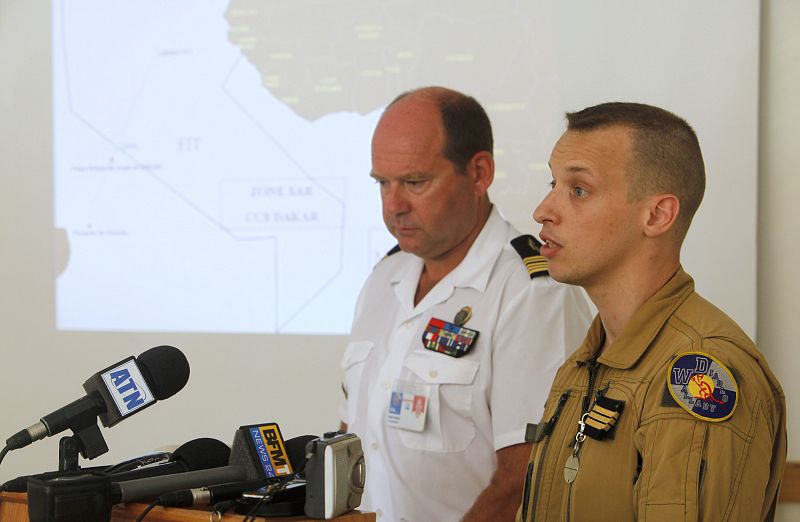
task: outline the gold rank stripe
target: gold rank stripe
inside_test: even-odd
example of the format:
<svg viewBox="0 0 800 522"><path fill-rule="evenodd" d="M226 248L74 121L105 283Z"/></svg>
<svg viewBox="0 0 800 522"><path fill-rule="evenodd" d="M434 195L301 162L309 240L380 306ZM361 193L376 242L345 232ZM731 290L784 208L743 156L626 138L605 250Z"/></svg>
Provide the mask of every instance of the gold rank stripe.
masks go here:
<svg viewBox="0 0 800 522"><path fill-rule="evenodd" d="M589 414L588 418L593 418L598 421L607 424L612 425L616 422L617 416L615 415L610 417L602 414L593 410Z"/></svg>
<svg viewBox="0 0 800 522"><path fill-rule="evenodd" d="M609 424L605 424L597 421L591 417L587 417L585 421L586 424L590 426L599 430L609 431L607 430L609 430L611 426Z"/></svg>
<svg viewBox="0 0 800 522"><path fill-rule="evenodd" d="M619 414L603 408L596 404L587 417L585 423L595 428L607 431L615 424ZM602 412L607 412L611 415L606 415Z"/></svg>
<svg viewBox="0 0 800 522"><path fill-rule="evenodd" d="M546 268L548 263L544 260L538 260L536 261L525 261L526 266L534 268L544 267Z"/></svg>
<svg viewBox="0 0 800 522"><path fill-rule="evenodd" d="M523 258L523 259L526 264L535 263L545 263L547 262L545 257L540 255L535 255L537 256L530 256Z"/></svg>
<svg viewBox="0 0 800 522"><path fill-rule="evenodd" d="M614 412L603 407L597 404L595 404L591 411L598 412L606 417L614 418L615 419L619 417L619 412Z"/></svg>
<svg viewBox="0 0 800 522"><path fill-rule="evenodd" d="M523 259L527 269L528 269L529 273L539 272L548 270L547 260L542 256L531 256Z"/></svg>

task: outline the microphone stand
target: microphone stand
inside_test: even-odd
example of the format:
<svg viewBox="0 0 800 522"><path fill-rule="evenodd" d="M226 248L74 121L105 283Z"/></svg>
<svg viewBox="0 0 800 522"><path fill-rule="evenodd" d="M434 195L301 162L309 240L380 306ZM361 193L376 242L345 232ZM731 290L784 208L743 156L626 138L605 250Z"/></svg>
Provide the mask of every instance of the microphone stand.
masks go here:
<svg viewBox="0 0 800 522"><path fill-rule="evenodd" d="M78 441L73 436L64 436L59 441L58 470L66 472L69 471L77 471L80 467L78 458L78 454L80 450Z"/></svg>
<svg viewBox="0 0 800 522"><path fill-rule="evenodd" d="M77 471L80 467L78 458L79 452L85 459L92 459L108 452L108 447L98 426L96 421L81 428L73 428L73 435L62 437L59 442L58 471Z"/></svg>

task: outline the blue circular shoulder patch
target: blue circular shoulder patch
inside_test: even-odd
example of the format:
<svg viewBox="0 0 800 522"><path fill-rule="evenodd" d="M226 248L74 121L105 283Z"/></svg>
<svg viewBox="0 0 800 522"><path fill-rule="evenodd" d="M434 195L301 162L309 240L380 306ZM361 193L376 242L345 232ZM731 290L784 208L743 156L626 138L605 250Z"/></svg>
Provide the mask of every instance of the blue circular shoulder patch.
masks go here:
<svg viewBox="0 0 800 522"><path fill-rule="evenodd" d="M723 364L710 355L700 352L687 352L676 357L669 366L666 378L669 392L679 405L694 417L711 422L719 422L730 418L734 411L738 400L738 386L735 379L729 369Z"/></svg>

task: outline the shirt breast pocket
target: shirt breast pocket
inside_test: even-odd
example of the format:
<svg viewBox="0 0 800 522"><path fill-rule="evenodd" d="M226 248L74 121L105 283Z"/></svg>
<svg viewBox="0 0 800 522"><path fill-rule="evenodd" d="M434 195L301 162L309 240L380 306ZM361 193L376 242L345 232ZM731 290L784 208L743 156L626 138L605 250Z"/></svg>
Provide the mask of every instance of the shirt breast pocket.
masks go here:
<svg viewBox="0 0 800 522"><path fill-rule="evenodd" d="M366 361L375 343L368 341L361 341L359 342L351 342L347 345L342 359L341 366L344 373L344 380L347 396L346 417L346 421L351 424L354 422L356 413L358 410L358 401L361 394L359 393L363 377L363 373Z"/></svg>
<svg viewBox="0 0 800 522"><path fill-rule="evenodd" d="M478 362L470 359L458 359L432 352L412 352L407 357L404 363L409 379L428 386L430 393L425 427L422 432L398 429L400 438L405 446L414 449L430 451L450 452L463 451L474 439L476 430L472 413L472 400L475 377L479 366Z"/></svg>

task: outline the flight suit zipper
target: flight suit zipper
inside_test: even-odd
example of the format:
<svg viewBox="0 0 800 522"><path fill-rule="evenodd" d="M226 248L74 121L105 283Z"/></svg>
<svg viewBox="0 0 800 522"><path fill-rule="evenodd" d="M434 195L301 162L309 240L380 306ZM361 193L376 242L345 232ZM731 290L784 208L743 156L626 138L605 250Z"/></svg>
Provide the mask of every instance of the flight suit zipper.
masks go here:
<svg viewBox="0 0 800 522"><path fill-rule="evenodd" d="M542 427L537 429L536 437L539 439L533 442L538 442L547 437L538 459L538 464L534 488L534 496L530 512L535 513L537 498L543 463L551 440L549 436L552 432L566 402L570 395L571 391L569 389L561 394L555 410L552 416ZM533 463L529 463L526 475L524 490L524 496L522 504L522 520L526 522L528 513L528 502L530 498L530 481L533 469Z"/></svg>
<svg viewBox="0 0 800 522"><path fill-rule="evenodd" d="M584 415L588 413L590 407L596 381L599 365L596 358L587 361L586 365L588 372L588 380L586 393L583 400L581 415L579 417L579 423L582 423ZM568 494L565 512L566 522L571 521L571 497L573 484L571 481L568 485Z"/></svg>
<svg viewBox="0 0 800 522"><path fill-rule="evenodd" d="M596 359L589 359L586 364L589 375L586 396L585 394L583 401L583 409L582 414L588 413L596 382L596 378L599 367Z"/></svg>

